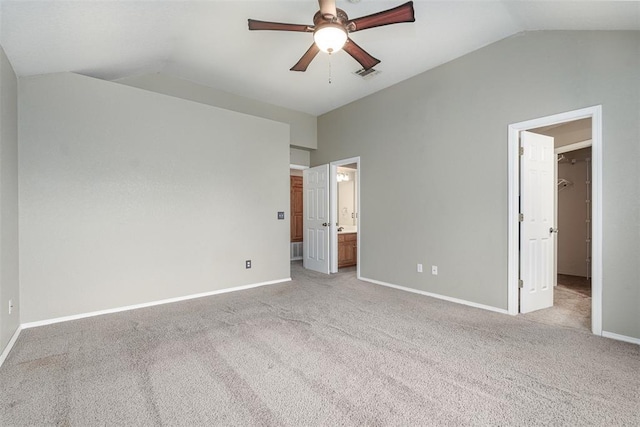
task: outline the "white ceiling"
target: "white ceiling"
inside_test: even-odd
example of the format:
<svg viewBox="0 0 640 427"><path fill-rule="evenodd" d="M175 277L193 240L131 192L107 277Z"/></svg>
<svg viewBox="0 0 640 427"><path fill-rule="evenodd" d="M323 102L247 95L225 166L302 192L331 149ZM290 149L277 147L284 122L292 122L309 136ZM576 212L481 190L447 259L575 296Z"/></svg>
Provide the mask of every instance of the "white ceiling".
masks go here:
<svg viewBox="0 0 640 427"><path fill-rule="evenodd" d="M307 33L247 31L247 18L312 25L312 17L318 7L316 0L276 1L169 1L87 0L65 1L2 1L0 42L19 76L69 71L110 80L135 75L159 72L170 74L236 94L316 115L329 111L501 39L525 30L640 30L640 1L427 1L414 1L416 22L375 28L352 34L354 41L382 62L376 68L382 73L367 81L353 74L360 65L342 51L333 55L319 54L305 73L288 71L312 43L312 35ZM354 18L397 6L405 1L364 0L354 3L338 0L336 4ZM331 71L332 83L327 82Z"/></svg>

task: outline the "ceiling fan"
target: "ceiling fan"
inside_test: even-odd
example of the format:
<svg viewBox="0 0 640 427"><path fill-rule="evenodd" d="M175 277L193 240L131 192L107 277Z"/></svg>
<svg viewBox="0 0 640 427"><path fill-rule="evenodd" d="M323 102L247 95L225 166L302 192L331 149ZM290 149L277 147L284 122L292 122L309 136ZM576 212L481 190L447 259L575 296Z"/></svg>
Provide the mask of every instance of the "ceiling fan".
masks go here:
<svg viewBox="0 0 640 427"><path fill-rule="evenodd" d="M413 5L412 0L395 8L350 20L347 15L342 9L336 8L335 0L319 0L320 9L313 17L313 25L295 24L271 22L248 19L249 30L266 30L304 32L313 32L314 43L290 70L295 71L305 71L311 62L321 50L330 54L342 49L360 63L365 70L369 70L380 62L349 38L348 34L353 32L386 25L415 21Z"/></svg>

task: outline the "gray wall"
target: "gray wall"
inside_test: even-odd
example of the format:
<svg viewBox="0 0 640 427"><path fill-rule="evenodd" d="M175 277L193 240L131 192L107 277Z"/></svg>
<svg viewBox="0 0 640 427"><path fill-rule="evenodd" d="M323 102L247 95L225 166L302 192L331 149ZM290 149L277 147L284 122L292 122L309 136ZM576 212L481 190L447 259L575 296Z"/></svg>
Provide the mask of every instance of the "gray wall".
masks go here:
<svg viewBox="0 0 640 427"><path fill-rule="evenodd" d="M310 166L310 153L308 150L293 148L292 146L290 149L290 164L300 166Z"/></svg>
<svg viewBox="0 0 640 427"><path fill-rule="evenodd" d="M318 150L312 154L312 166L361 155L361 274L365 277L505 309L507 305L507 129L509 124L600 104L603 109L603 222L603 330L640 339L640 237L640 148L639 109L640 32L531 32L513 36L319 117L318 126ZM439 276L415 272L418 263L439 266Z"/></svg>
<svg viewBox="0 0 640 427"><path fill-rule="evenodd" d="M194 294L290 277L289 252L289 220L277 221L277 210L289 211L289 129L287 125L123 85L69 73L22 78L19 87L20 141L19 145L20 211L20 269L23 323ZM251 258L254 267L246 271L244 261Z"/></svg>
<svg viewBox="0 0 640 427"><path fill-rule="evenodd" d="M2 48L0 48L0 353L2 352L18 327L20 319L18 245L18 127L17 81L16 76ZM14 308L10 316L8 312L9 299L13 301Z"/></svg>
<svg viewBox="0 0 640 427"><path fill-rule="evenodd" d="M239 96L169 75L157 73L120 79L119 83L198 102L277 121L290 124L290 145L310 149L317 149L317 120L316 116Z"/></svg>

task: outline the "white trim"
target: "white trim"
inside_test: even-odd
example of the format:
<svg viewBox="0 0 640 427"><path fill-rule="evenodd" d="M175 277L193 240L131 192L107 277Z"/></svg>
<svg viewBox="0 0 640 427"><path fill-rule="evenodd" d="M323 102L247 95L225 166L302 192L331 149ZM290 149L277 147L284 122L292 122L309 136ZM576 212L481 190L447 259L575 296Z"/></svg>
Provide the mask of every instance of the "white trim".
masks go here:
<svg viewBox="0 0 640 427"><path fill-rule="evenodd" d="M507 281L508 313L511 315L517 315L519 311L519 289L518 285L519 265L519 132L521 131L511 124L508 131L508 266L508 283Z"/></svg>
<svg viewBox="0 0 640 427"><path fill-rule="evenodd" d="M602 169L603 149L602 126L602 106L593 107L592 126L592 220L592 330L594 334L602 335L602 304L603 282L603 251L602 247L603 237L603 180Z"/></svg>
<svg viewBox="0 0 640 427"><path fill-rule="evenodd" d="M554 151L557 154L559 154L577 150L584 148L591 147L592 145L592 139L588 139L590 140L587 140L562 146L555 148Z"/></svg>
<svg viewBox="0 0 640 427"><path fill-rule="evenodd" d="M8 356L23 328L22 325L18 326L18 327L10 340L0 356L0 367L1 367Z"/></svg>
<svg viewBox="0 0 640 427"><path fill-rule="evenodd" d="M469 301L433 293L410 288L368 278L360 277L359 280L360 280L387 287L418 294L464 305L476 308L504 314L509 314L507 310L481 304Z"/></svg>
<svg viewBox="0 0 640 427"><path fill-rule="evenodd" d="M361 196L362 190L361 169L361 163L359 155L357 158L356 185L355 183L356 199L357 209L356 213L357 225L357 252L356 277L359 278L361 277L361 234L362 227L361 216Z"/></svg>
<svg viewBox="0 0 640 427"><path fill-rule="evenodd" d="M361 236L360 205L361 183L360 175L361 165L359 156L330 162L330 172L331 176L330 183L330 221L331 226L330 233L330 273L338 273L338 267L337 222L338 222L337 213L337 207L338 203L337 196L337 167L346 165L356 163L356 176L355 180L356 184L357 224L357 259L356 268L357 270L356 277L360 279L360 240Z"/></svg>
<svg viewBox="0 0 640 427"><path fill-rule="evenodd" d="M91 312L32 322L25 323L20 326L25 329L85 318L126 311L188 300L198 298L205 297L232 292L249 289L262 286L276 284L284 282L291 281L291 278L269 281L229 288L207 292L172 298L144 303Z"/></svg>
<svg viewBox="0 0 640 427"><path fill-rule="evenodd" d="M303 165L290 164L289 167L291 169L298 170L302 170L309 169L309 166Z"/></svg>
<svg viewBox="0 0 640 427"><path fill-rule="evenodd" d="M602 331L602 337L608 338L616 340L630 343L638 345L640 345L640 338L636 338L618 334L610 332L604 331Z"/></svg>
<svg viewBox="0 0 640 427"><path fill-rule="evenodd" d="M337 228L338 218L337 213L338 199L337 166L332 161L330 164L330 179L329 190L330 196L329 200L330 238L329 246L330 250L329 257L329 273L338 273L338 255L337 232Z"/></svg>
<svg viewBox="0 0 640 427"><path fill-rule="evenodd" d="M518 314L518 276L519 254L518 241L519 235L518 204L520 180L519 175L519 135L521 131L587 118L592 118L592 332L597 335L602 335L602 209L603 203L602 186L602 107L599 105L582 109L513 124L508 127L508 282L508 313L514 315Z"/></svg>

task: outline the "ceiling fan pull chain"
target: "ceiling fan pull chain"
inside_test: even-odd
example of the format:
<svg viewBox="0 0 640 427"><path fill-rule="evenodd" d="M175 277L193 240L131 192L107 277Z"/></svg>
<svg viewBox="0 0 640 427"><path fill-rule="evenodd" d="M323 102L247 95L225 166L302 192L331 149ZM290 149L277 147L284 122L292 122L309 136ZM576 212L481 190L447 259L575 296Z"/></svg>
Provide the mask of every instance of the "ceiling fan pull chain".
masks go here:
<svg viewBox="0 0 640 427"><path fill-rule="evenodd" d="M329 59L329 63L328 61L329 67L329 72L328 83L331 84L332 82L332 75L331 58L332 57L331 53L329 53L328 57Z"/></svg>

